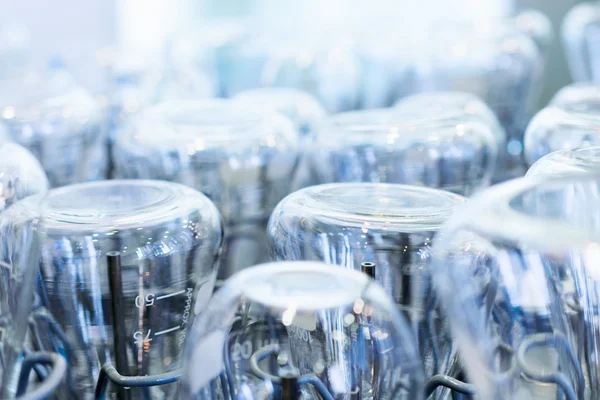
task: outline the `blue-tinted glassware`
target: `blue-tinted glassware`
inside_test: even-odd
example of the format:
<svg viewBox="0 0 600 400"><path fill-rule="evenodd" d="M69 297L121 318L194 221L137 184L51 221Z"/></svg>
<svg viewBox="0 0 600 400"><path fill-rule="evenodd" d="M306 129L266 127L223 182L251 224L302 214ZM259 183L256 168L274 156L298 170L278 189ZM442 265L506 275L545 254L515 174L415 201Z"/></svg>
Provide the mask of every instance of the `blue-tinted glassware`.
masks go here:
<svg viewBox="0 0 600 400"><path fill-rule="evenodd" d="M600 147L595 146L565 150L561 150L550 153L536 161L528 170L526 177L535 178L547 178L551 179L555 177L584 173L593 174L600 174Z"/></svg>
<svg viewBox="0 0 600 400"><path fill-rule="evenodd" d="M186 347L186 367L183 396L187 399L248 399L256 400L279 399L378 399L419 400L423 398L423 375L416 345L409 326L380 286L362 273L315 262L278 262L251 267L235 275L216 293L207 309L195 322Z"/></svg>
<svg viewBox="0 0 600 400"><path fill-rule="evenodd" d="M65 70L56 70L46 76L28 75L20 79L0 81L0 121L6 125L11 139L27 148L38 158L45 170L51 186L56 187L79 182L104 179L108 162L105 149L102 109L86 90L76 85Z"/></svg>
<svg viewBox="0 0 600 400"><path fill-rule="evenodd" d="M523 136L526 125L534 109L542 80L543 58L533 38L521 31L514 22L504 21L482 21L482 23L456 23L436 24L428 40L430 44L423 53L420 62L417 66L417 81L420 91L445 90L469 92L478 96L493 110L507 134L506 146L499 154L504 166L495 172L494 181L499 181L524 174L525 170L523 159Z"/></svg>
<svg viewBox="0 0 600 400"><path fill-rule="evenodd" d="M221 273L224 278L242 268L266 260L267 255L265 230L268 219L277 202L290 192L299 159L299 136L291 121L280 114L267 110L258 110L241 106L230 100L211 100L202 102L174 102L154 107L136 117L127 128L117 139L114 150L115 175L122 178L167 180L182 183L203 192L217 205L227 226L226 247Z"/></svg>
<svg viewBox="0 0 600 400"><path fill-rule="evenodd" d="M458 369L449 332L436 304L436 296L432 289L428 270L430 261L430 246L437 232L456 207L466 201L464 197L440 190L404 185L361 183L337 183L310 187L293 193L282 200L272 214L268 228L269 245L272 257L277 260L294 260L320 261L360 271L365 263L373 263L375 277L413 326L418 339L418 344L427 379L436 374L457 375Z"/></svg>
<svg viewBox="0 0 600 400"><path fill-rule="evenodd" d="M600 61L597 47L600 31L600 6L595 2L584 2L574 6L565 16L561 28L561 34L563 43L565 47L566 58L573 78L576 82L593 82L600 83Z"/></svg>
<svg viewBox="0 0 600 400"><path fill-rule="evenodd" d="M164 373L180 368L183 345L194 318L205 308L214 288L222 245L223 229L219 212L209 199L193 189L171 182L140 180L110 180L68 186L51 190L48 195L43 225L46 235L41 257L39 293L43 304L53 315L65 336L39 327L45 347L66 356L70 369L65 390L61 395L92 399L100 368L108 362L118 366L122 375L140 376ZM165 385L151 389L130 389L132 398L147 398L151 396L170 398L176 393L177 385ZM120 316L113 313L111 305L115 288L110 282L109 274L119 275L122 282L122 296L119 304ZM119 273L109 265L109 256L119 256ZM124 336L120 345L114 335L115 328L122 329ZM124 357L124 366L117 364L120 357Z"/></svg>
<svg viewBox="0 0 600 400"><path fill-rule="evenodd" d="M365 110L338 114L329 117L319 128L315 140L309 148L307 156L313 182L323 183L340 182L374 182L411 184L446 189L459 194L468 195L489 184L496 161L498 142L496 127L481 118L450 110L432 116L427 108L409 109L405 111L396 109Z"/></svg>
<svg viewBox="0 0 600 400"><path fill-rule="evenodd" d="M530 166L544 155L558 150L571 149L596 145L600 145L600 135L598 130L600 126L600 86L592 84L574 84L561 89L553 98L547 107L541 110L532 120L529 124L525 136L525 159Z"/></svg>
<svg viewBox="0 0 600 400"><path fill-rule="evenodd" d="M599 276L597 267L600 254L600 183L599 178L588 174L542 179L523 178L492 187L472 200L453 216L433 244L434 281L441 302L444 306L469 379L476 387L480 398L493 399L590 399L599 397L600 384L597 359L600 327L598 313Z"/></svg>
<svg viewBox="0 0 600 400"><path fill-rule="evenodd" d="M2 363L0 367L0 396L6 399L15 398L24 342L26 336L29 317L33 302L35 283L44 230L40 228L40 219L43 214L42 198L48 189L48 181L40 164L30 152L16 143L0 143L0 326L0 349L2 356Z"/></svg>

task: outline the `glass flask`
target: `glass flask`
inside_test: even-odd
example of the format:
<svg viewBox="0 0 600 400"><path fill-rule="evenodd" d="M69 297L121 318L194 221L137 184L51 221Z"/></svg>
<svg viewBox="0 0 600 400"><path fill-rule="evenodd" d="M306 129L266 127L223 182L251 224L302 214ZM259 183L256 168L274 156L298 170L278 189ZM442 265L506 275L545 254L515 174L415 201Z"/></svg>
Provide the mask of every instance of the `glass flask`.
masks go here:
<svg viewBox="0 0 600 400"><path fill-rule="evenodd" d="M600 6L595 2L583 2L574 6L565 16L561 28L561 34L571 75L576 82L593 82L600 83L600 61L597 44L600 32Z"/></svg>
<svg viewBox="0 0 600 400"><path fill-rule="evenodd" d="M65 355L70 367L65 397L92 399L100 368L110 361L122 375L141 376L164 373L180 368L183 345L193 320L205 307L213 291L217 275L218 259L221 252L223 230L219 213L211 201L197 191L175 183L145 180L109 180L68 186L50 191L46 203L46 213L43 227L47 231L41 258L39 292L43 305L51 312L63 331L62 335L49 334L44 339L48 348ZM157 387L127 390L133 398L172 398L178 386L171 384Z"/></svg>
<svg viewBox="0 0 600 400"><path fill-rule="evenodd" d="M28 75L22 78L0 81L0 122L4 123L12 140L27 148L38 158L45 170L52 188L78 182L104 179L108 160L105 153L102 109L84 89L76 85L64 70L55 70L44 77L36 75Z"/></svg>
<svg viewBox="0 0 600 400"><path fill-rule="evenodd" d="M504 148L506 141L506 133L493 112L483 101L476 96L467 92L447 91L437 91L435 92L427 92L408 96L396 102L394 106L399 112L416 113L414 114L423 113L424 110L435 115L450 115L453 113L458 117L467 117L480 120L491 127L499 149Z"/></svg>
<svg viewBox="0 0 600 400"><path fill-rule="evenodd" d="M599 286L598 261L600 254L600 178L596 175L570 175L547 180L519 179L492 187L472 200L452 217L434 243L432 269L436 288L450 324L469 379L477 388L479 399L567 399L578 400L595 399L600 396L600 384L597 358L600 333L598 301Z"/></svg>
<svg viewBox="0 0 600 400"><path fill-rule="evenodd" d="M532 97L539 94L542 81L543 59L533 39L512 24L489 21L489 23L473 24L456 22L435 24L435 28L429 38L429 45L417 65L418 91L462 91L477 95L493 110L507 134L506 146L499 154L503 167L495 172L494 181L502 181L511 177L523 175L525 171L523 160L523 135L528 121L538 100Z"/></svg>
<svg viewBox="0 0 600 400"><path fill-rule="evenodd" d="M186 346L186 372L184 376L184 398L213 400L232 399L416 399L423 399L423 378L418 353L411 330L380 286L364 274L315 262L278 262L251 267L235 275L216 293L205 312L195 321Z"/></svg>
<svg viewBox="0 0 600 400"><path fill-rule="evenodd" d="M578 84L564 87L553 97L548 106L539 112L528 125L525 136L525 161L530 165L546 154L559 150L600 145L600 136L598 132L600 125L600 86L589 84Z"/></svg>
<svg viewBox="0 0 600 400"><path fill-rule="evenodd" d="M109 121L108 134L108 151L111 155L115 138L124 127L129 119L145 108L160 103L185 99L201 99L213 97L215 93L212 80L187 57L175 58L166 49L164 58L153 63L147 61L143 58L134 56L130 54L118 56L111 69L111 79L108 116ZM114 166L111 163L109 170L112 176Z"/></svg>
<svg viewBox="0 0 600 400"><path fill-rule="evenodd" d="M233 100L239 102L247 107L251 107L264 108L272 111L281 113L293 122L297 130L302 138L306 138L313 134L318 123L326 116L326 112L316 99L306 92L297 89L283 88L258 88L243 91L234 96Z"/></svg>
<svg viewBox="0 0 600 400"><path fill-rule="evenodd" d="M273 260L317 260L361 271L364 263L375 264L374 276L411 322L419 340L420 353L423 359L426 377L441 373L455 375L456 369L450 339L444 329L444 322L437 310L427 271L430 260L430 245L440 226L449 218L455 207L465 201L464 197L441 190L405 185L362 183L337 183L310 187L293 193L282 200L273 213L268 226L269 246Z"/></svg>
<svg viewBox="0 0 600 400"><path fill-rule="evenodd" d="M267 260L266 225L276 203L291 191L291 185L297 168L299 155L299 137L291 122L280 114L266 110L260 111L241 106L230 100L210 100L203 102L174 102L154 107L139 115L117 139L114 151L115 175L122 178L157 179L178 182L202 191L217 205L227 225L225 251L220 277L225 278L241 268Z"/></svg>
<svg viewBox="0 0 600 400"><path fill-rule="evenodd" d="M315 131L318 125L325 117L326 113L322 106L308 93L296 89L282 88L259 88L257 89L250 89L239 93L232 99L247 107L253 107L266 109L281 113L293 122L300 136L300 143L301 147L308 146L311 141L314 140ZM292 190L296 190L303 187L309 186L313 183L311 179L308 164L303 152L301 152L301 158L299 162L298 169L293 181Z"/></svg>
<svg viewBox="0 0 600 400"><path fill-rule="evenodd" d="M48 181L40 164L28 150L14 143L0 143L0 316L0 351L2 358L0 368L0 397L4 399L15 398L25 337L27 330L28 318L33 304L35 279L40 252L43 232L39 225L42 210L41 199L48 189Z"/></svg>
<svg viewBox="0 0 600 400"><path fill-rule="evenodd" d="M214 52L224 96L229 97L243 90L259 87L287 87L303 90L314 96L329 113L345 111L355 109L359 106L361 85L360 62L349 40L342 38L330 38L326 36L314 38L308 36L300 38L296 35L275 37L264 33L245 34L236 39L228 42Z"/></svg>
<svg viewBox="0 0 600 400"><path fill-rule="evenodd" d="M559 176L565 176L584 173L595 174L600 174L600 146L592 146L583 148L565 150L561 150L550 153L536 161L528 170L526 177L546 177L551 178Z"/></svg>
<svg viewBox="0 0 600 400"><path fill-rule="evenodd" d="M468 114L448 110L432 116L428 108L413 109L409 106L407 111L392 109L367 110L336 114L326 119L318 130L315 140L307 150L307 156L312 181L319 183L346 182L374 182L399 183L441 188L468 196L478 189L489 185L496 159L498 141L496 127L486 121Z"/></svg>

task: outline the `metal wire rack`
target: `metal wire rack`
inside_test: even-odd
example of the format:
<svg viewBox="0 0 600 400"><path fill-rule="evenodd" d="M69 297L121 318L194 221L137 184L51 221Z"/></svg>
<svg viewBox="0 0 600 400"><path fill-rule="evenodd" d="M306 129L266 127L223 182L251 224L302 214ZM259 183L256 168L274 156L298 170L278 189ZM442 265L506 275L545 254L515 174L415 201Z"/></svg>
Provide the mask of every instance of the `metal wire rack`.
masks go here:
<svg viewBox="0 0 600 400"><path fill-rule="evenodd" d="M507 345L502 345L498 348L511 355L512 362L505 372L506 378L514 377L519 374L532 381L555 384L567 400L579 400L584 398L584 376L575 355L570 349L565 338L558 333L534 335L526 339L516 351ZM329 392L325 384L315 374L300 374L277 356L280 350L278 345L270 344L255 351L250 358L250 372L258 378L271 381L275 392L274 398L289 400L299 399L302 386L310 385L322 400L331 400L335 397ZM49 398L68 375L65 358L56 354L44 352L26 352L18 386L18 400L39 400ZM116 367L109 362L101 368L95 389L95 400L106 400L108 387L111 383L121 400L131 399L129 388L158 386L177 382L182 375L181 369L159 375L139 376L127 376L126 358L116 356ZM527 354L538 347L550 347L568 355L576 371L577 387L576 389L562 372L547 373L535 368L528 360ZM119 306L120 292L122 292L120 257L118 253L108 253L109 279L112 297L113 320L115 354L124 354L124 330L123 316ZM424 397L427 398L440 388L450 390L454 399L468 399L477 394L474 386L454 377L443 375L434 375L427 380L424 387ZM33 321L37 318L46 321L48 327L65 345L65 352L71 351L65 334L49 312L39 305L34 311L30 320L30 325L33 341L41 345L39 334ZM281 368L278 376L262 370L260 361L274 357ZM32 392L26 392L30 374L34 370L40 382ZM375 275L375 263L363 263L362 271L371 276ZM235 393L231 393L231 398L235 398ZM400 387L394 393L404 388Z"/></svg>

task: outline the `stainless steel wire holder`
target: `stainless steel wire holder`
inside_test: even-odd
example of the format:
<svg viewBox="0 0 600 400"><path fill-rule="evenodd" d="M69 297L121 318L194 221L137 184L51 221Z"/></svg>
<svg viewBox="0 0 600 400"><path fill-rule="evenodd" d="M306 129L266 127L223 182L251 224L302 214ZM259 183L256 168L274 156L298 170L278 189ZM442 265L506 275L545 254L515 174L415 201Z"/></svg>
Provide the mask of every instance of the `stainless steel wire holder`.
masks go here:
<svg viewBox="0 0 600 400"><path fill-rule="evenodd" d="M511 355L511 365L503 374L507 380L520 374L531 381L555 384L566 400L583 400L585 386L584 375L573 352L564 336L554 333L532 335L526 339L516 351L505 343L497 347ZM108 253L109 280L112 298L113 324L115 342L116 366L106 362L102 367L96 384L94 399L105 400L109 383L116 387L119 399L129 400L131 396L129 388L151 387L177 382L183 374L181 369L162 374L145 376L128 376L126 358L118 356L125 354L124 326L122 310L119 306L122 293L120 253ZM334 396L328 390L325 384L315 374L301 374L278 357L280 350L279 345L269 344L255 351L250 358L250 372L258 378L271 381L276 389L276 398L284 400L299 400L302 387L311 386L322 400L333 400ZM26 352L18 387L18 400L41 400L50 397L65 378L70 379L65 358L58 354L43 352ZM527 357L528 353L538 347L552 347L568 356L575 371L577 386L576 389L562 372L541 372L529 363ZM440 374L431 377L425 382L424 393L426 399L437 390L443 388L450 390L455 399L469 399L477 393L474 386L456 377ZM46 322L49 330L62 342L65 353L69 354L73 351L65 334L59 325L44 307L38 306L34 311L30 320L30 329L34 343L41 347L41 341L35 320L42 320ZM261 369L260 362L274 356L280 368L280 375L276 376ZM35 371L42 383L29 393L25 392L31 370ZM363 263L360 269L371 277L375 277L376 267L374 263ZM393 391L392 399L405 388L401 382ZM233 376L227 369L221 376L222 380ZM225 382L223 387L231 391L233 382ZM235 393L229 393L227 397L235 398Z"/></svg>

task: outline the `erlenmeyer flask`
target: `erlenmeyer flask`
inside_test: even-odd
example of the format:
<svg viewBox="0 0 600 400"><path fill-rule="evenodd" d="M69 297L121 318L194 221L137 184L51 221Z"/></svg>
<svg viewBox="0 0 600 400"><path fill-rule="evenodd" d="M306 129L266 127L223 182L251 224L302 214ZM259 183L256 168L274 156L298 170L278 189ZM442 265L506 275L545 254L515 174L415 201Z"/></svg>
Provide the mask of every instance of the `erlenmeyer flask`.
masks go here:
<svg viewBox="0 0 600 400"><path fill-rule="evenodd" d="M597 359L600 327L598 315L599 276L597 267L600 254L600 182L597 175L571 175L546 180L524 178L493 187L474 198L452 218L434 242L432 269L436 288L450 324L469 379L476 386L479 399L598 399L600 388Z"/></svg>
<svg viewBox="0 0 600 400"><path fill-rule="evenodd" d="M598 132L600 125L600 86L592 84L574 84L561 89L552 99L547 107L538 112L528 125L525 135L525 158L529 166L546 154L559 150L565 150L596 145L600 145L600 136Z"/></svg>
<svg viewBox="0 0 600 400"><path fill-rule="evenodd" d="M268 219L277 202L290 192L299 157L299 137L291 122L280 114L264 110L249 109L229 100L211 100L203 102L174 102L154 107L139 115L117 139L114 151L116 176L121 178L158 179L178 182L202 191L217 205L227 225L225 252L220 276L227 277L237 270L267 259L265 230Z"/></svg>
<svg viewBox="0 0 600 400"><path fill-rule="evenodd" d="M300 90L285 88L260 88L242 91L232 99L248 108L264 109L279 112L285 116L293 122L300 136L300 145L301 149L307 148L314 139L316 129L318 125L326 116L326 112L318 102L309 94ZM305 152L301 151L299 164L292 188L294 190L315 184L311 181L308 160L304 157Z"/></svg>
<svg viewBox="0 0 600 400"><path fill-rule="evenodd" d="M144 376L167 372L179 368L183 345L194 317L203 310L214 288L223 234L220 216L213 204L199 192L175 183L142 180L136 181L113 180L68 186L50 191L47 201L47 211L43 226L47 233L40 268L40 298L62 328L67 340L48 334L46 346L66 355L70 366L69 385L70 395L79 398L92 398L100 367L109 361L115 364L122 375ZM130 389L132 395L140 398L172 396L176 388L175 384L145 389ZM113 283L115 276L123 283L118 293ZM116 295L121 300L114 312L111 304Z"/></svg>
<svg viewBox="0 0 600 400"><path fill-rule="evenodd" d="M500 150L499 156L504 166L496 171L494 182L525 174L525 167L523 161L523 135L528 121L535 108L540 91L544 58L532 37L522 31L515 21L500 20L469 22L450 22L434 24L428 38L430 45L426 49L417 65L419 91L445 90L469 92L478 96L493 110L507 134L506 147Z"/></svg>
<svg viewBox="0 0 600 400"><path fill-rule="evenodd" d="M19 145L11 143L1 143L0 148L0 352L1 356L0 373L0 397L5 398L13 398L16 393L24 342L27 330L29 314L33 304L35 280L43 235L39 222L42 212L41 200L48 188L48 181L40 164L31 153Z"/></svg>
<svg viewBox="0 0 600 400"><path fill-rule="evenodd" d="M428 270L430 261L430 245L439 228L449 217L455 207L465 201L464 197L440 190L404 185L357 183L341 183L315 186L293 193L280 202L270 219L268 233L272 258L279 260L316 260L361 271L364 263L375 264L374 276L410 321L416 335L427 379L436 374L456 375L458 371L449 331L445 327L445 320L439 313L435 293L432 289Z"/></svg>
<svg viewBox="0 0 600 400"><path fill-rule="evenodd" d="M529 178L550 178L569 175L586 173L591 174L600 174L600 147L596 146L588 147L567 150L561 150L553 152L537 160L529 169L526 175Z"/></svg>
<svg viewBox="0 0 600 400"><path fill-rule="evenodd" d="M2 94L0 101L0 120L7 126L9 135L13 140L27 148L38 158L45 170L52 187L56 187L79 182L104 179L108 160L105 151L101 109L87 91L73 83L65 71L56 71L52 76L44 76L30 75L0 82Z"/></svg>
<svg viewBox="0 0 600 400"><path fill-rule="evenodd" d="M562 40L565 47L566 57L573 79L577 82L593 82L600 83L600 69L598 49L598 42L600 30L600 6L595 2L584 2L574 6L566 15L562 23L561 32Z"/></svg>
<svg viewBox="0 0 600 400"><path fill-rule="evenodd" d="M312 181L319 183L346 182L368 182L399 183L440 188L466 195L489 184L496 161L499 133L493 123L477 116L450 109L441 112L432 117L428 108L422 107L403 106L398 109L367 110L336 114L325 120L318 130L314 141L308 149L307 157Z"/></svg>
<svg viewBox="0 0 600 400"><path fill-rule="evenodd" d="M407 324L380 286L362 273L315 262L280 262L251 267L233 276L214 296L207 310L195 322L186 347L186 372L184 378L184 398L189 399L221 400L226 399L372 399L423 399L423 377L414 338Z"/></svg>

